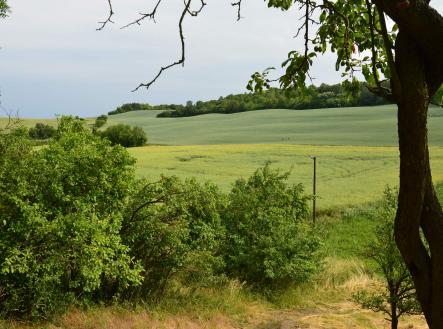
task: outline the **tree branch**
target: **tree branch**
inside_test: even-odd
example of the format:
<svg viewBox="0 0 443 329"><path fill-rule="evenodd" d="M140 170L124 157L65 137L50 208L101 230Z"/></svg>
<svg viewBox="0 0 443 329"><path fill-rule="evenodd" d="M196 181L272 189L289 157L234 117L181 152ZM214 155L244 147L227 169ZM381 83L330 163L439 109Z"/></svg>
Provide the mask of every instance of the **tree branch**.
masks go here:
<svg viewBox="0 0 443 329"><path fill-rule="evenodd" d="M393 51L393 46L389 38L384 12L378 3L376 6L378 12L383 40L389 66L391 74L391 87L393 96L396 100L400 99L402 91L400 80L395 63L393 54L392 49Z"/></svg>
<svg viewBox="0 0 443 329"><path fill-rule="evenodd" d="M181 58L175 62L166 66L162 67L161 68L158 73L150 82L146 83L140 83L132 92L138 91L140 88L144 88L149 89L152 84L156 82L163 72L175 66L182 65L184 64L185 60L185 46L183 28L183 24L184 18L188 12L190 7L191 1L193 0L187 0L185 3L185 7L181 15L178 26L179 26L179 31L181 47ZM160 4L161 0L159 0Z"/></svg>
<svg viewBox="0 0 443 329"><path fill-rule="evenodd" d="M201 4L200 3L200 8L194 11L190 9L188 9L188 14L194 17L199 15L203 9L207 4L203 1L205 0L200 0Z"/></svg>
<svg viewBox="0 0 443 329"><path fill-rule="evenodd" d="M158 0L155 6L151 12L149 13L140 13L141 17L121 27L121 29L123 29L133 25L139 25L142 23L140 22L144 20L147 18L152 19L155 23L155 15L160 4L161 4L162 0Z"/></svg>
<svg viewBox="0 0 443 329"><path fill-rule="evenodd" d="M237 20L238 22L241 18L241 10L242 0L239 0L239 1L231 3L231 4L233 7L237 7Z"/></svg>
<svg viewBox="0 0 443 329"><path fill-rule="evenodd" d="M114 13L111 0L107 0L109 8L109 13L108 18L104 21L98 23L102 25L100 27L95 30L99 31L102 31L108 23L115 23L111 20Z"/></svg>

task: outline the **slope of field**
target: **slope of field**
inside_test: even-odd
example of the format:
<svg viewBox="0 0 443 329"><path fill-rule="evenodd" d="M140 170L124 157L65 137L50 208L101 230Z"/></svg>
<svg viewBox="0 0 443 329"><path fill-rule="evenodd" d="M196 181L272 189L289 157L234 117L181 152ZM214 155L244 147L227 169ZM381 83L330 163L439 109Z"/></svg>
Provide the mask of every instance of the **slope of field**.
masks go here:
<svg viewBox="0 0 443 329"><path fill-rule="evenodd" d="M156 180L162 174L183 177L195 177L201 181L209 180L218 184L224 191L228 191L232 183L239 177L248 177L257 168L270 161L273 168L280 168L284 170L292 170L290 181L294 183L303 183L307 192L311 193L313 162L309 156L314 155L318 157L317 164L317 192L319 196L318 202L319 208L327 208L367 202L379 198L386 184L394 185L398 183L398 169L399 163L397 147L337 146L322 146L271 144L248 144L228 145L159 146L149 146L128 149L137 159L137 175ZM431 156L434 181L443 180L443 147L431 147Z"/></svg>
<svg viewBox="0 0 443 329"><path fill-rule="evenodd" d="M193 117L181 118L156 118L157 111L141 111L109 116L109 124L124 123L143 127L148 134L149 144L180 145L229 144L272 143L322 145L397 146L396 119L396 111L393 105L386 106L330 109L306 110L268 110L238 113L234 114L211 114ZM430 109L429 120L430 144L443 147L443 109L434 107Z"/></svg>

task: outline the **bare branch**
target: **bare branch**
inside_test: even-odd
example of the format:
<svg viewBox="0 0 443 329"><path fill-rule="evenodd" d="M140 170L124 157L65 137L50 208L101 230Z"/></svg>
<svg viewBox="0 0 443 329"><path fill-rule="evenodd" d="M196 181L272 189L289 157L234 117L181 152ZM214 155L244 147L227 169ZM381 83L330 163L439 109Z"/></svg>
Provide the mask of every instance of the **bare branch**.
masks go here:
<svg viewBox="0 0 443 329"><path fill-rule="evenodd" d="M241 10L242 0L238 0L237 2L234 2L230 4L234 7L237 7L237 20L238 22L241 18Z"/></svg>
<svg viewBox="0 0 443 329"><path fill-rule="evenodd" d="M189 15L194 16L194 17L199 15L203 9L203 8L208 4L203 1L205 0L200 0L201 4L200 3L200 8L194 11L190 9L187 10L189 11L187 11Z"/></svg>
<svg viewBox="0 0 443 329"><path fill-rule="evenodd" d="M185 45L183 29L183 22L185 17L189 10L190 6L192 0L188 0L186 1L185 2L185 7L181 15L178 26L179 26L179 31L181 46L181 58L175 62L166 66L162 67L161 68L156 76L150 82L146 83L142 83L137 86L132 92L138 91L139 89L145 87L143 88L149 89L152 84L155 83L164 71L178 65L183 65L185 61ZM161 2L161 0L158 1Z"/></svg>
<svg viewBox="0 0 443 329"><path fill-rule="evenodd" d="M137 19L127 24L120 28L123 29L133 25L141 25L141 22L146 19L148 18L153 20L155 23L155 15L160 4L161 4L162 0L158 0L153 10L149 13L140 13L140 17Z"/></svg>
<svg viewBox="0 0 443 329"><path fill-rule="evenodd" d="M112 15L113 17L114 13L111 0L107 0L108 2L109 9L109 13L108 17L105 21L101 22L98 23L102 25L100 27L95 30L99 31L102 31L108 23L115 23L112 20Z"/></svg>

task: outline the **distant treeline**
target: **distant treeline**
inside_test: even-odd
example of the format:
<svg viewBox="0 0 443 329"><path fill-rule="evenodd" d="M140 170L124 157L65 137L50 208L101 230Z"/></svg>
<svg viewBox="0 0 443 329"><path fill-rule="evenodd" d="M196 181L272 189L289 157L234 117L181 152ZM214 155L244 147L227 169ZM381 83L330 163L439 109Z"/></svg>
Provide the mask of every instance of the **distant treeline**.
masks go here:
<svg viewBox="0 0 443 329"><path fill-rule="evenodd" d="M275 88L259 93L246 93L221 97L217 100L203 101L198 101L194 103L190 100L184 105L154 105L134 103L122 105L115 110L108 113L110 115L132 111L147 110L158 110L162 111L157 117L179 117L192 116L213 113L226 113L224 114L267 109L302 109L331 108L355 106L369 106L386 104L385 100L373 94L360 82L358 89L351 93L341 84L330 85L322 84L318 87L312 85L304 89L292 90L283 90Z"/></svg>

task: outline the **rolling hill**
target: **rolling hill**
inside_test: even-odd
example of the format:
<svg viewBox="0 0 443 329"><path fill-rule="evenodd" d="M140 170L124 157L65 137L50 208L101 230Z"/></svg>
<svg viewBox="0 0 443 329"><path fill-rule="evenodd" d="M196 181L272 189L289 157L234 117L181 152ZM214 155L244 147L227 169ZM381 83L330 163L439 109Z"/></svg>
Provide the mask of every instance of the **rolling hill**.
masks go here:
<svg viewBox="0 0 443 329"><path fill-rule="evenodd" d="M138 111L115 115L109 117L108 125L120 123L140 126L147 132L150 144L175 145L239 144L272 143L323 145L385 146L397 146L396 117L395 105L385 105L385 106L349 108L306 110L267 110L229 114L209 114L200 116L180 118L155 118L159 111ZM429 115L430 145L443 146L443 108L431 107Z"/></svg>

